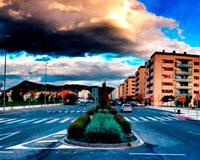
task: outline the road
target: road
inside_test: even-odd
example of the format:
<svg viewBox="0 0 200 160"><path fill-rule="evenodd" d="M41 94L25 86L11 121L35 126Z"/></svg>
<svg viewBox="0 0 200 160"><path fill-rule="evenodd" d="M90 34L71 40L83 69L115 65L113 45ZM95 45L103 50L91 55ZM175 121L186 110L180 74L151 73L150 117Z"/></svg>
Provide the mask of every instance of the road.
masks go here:
<svg viewBox="0 0 200 160"><path fill-rule="evenodd" d="M170 112L144 108L134 108L132 113L122 113L131 123L133 131L144 141L144 145L135 148L123 149L92 149L63 145L60 141L65 135L67 126L79 116L85 113L84 112L95 104L89 104L85 107L75 106L62 106L43 108L31 109L18 111L0 112L0 159L4 160L9 159L25 159L29 160L44 159L50 160L57 159L83 160L86 159L102 159L110 160L123 159L146 160L199 160L200 154L199 152L200 148L200 122L198 121L183 120L169 116ZM121 107L117 106L117 110L119 111Z"/></svg>

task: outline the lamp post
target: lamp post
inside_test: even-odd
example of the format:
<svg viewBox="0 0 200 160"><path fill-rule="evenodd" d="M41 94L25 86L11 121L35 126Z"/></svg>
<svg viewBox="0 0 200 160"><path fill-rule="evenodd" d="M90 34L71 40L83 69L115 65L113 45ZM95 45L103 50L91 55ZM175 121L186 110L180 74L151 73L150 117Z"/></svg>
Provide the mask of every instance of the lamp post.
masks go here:
<svg viewBox="0 0 200 160"><path fill-rule="evenodd" d="M46 83L47 71L47 65L48 63L46 61L45 66L45 86L44 99L44 104L46 104Z"/></svg>
<svg viewBox="0 0 200 160"><path fill-rule="evenodd" d="M6 103L6 65L7 57L7 53L5 49L4 51L5 57L4 70L4 93L3 104L3 108L5 111Z"/></svg>

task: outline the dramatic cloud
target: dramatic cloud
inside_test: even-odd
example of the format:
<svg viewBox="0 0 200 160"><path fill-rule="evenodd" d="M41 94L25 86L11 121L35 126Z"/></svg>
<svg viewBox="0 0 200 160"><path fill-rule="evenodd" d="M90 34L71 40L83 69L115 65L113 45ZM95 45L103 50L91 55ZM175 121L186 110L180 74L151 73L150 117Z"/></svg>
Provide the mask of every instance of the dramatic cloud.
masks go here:
<svg viewBox="0 0 200 160"><path fill-rule="evenodd" d="M179 42L177 39L172 40L165 36L161 29L166 28L177 30L178 36L181 38L185 38L181 35L182 31L179 27L179 24L174 19L168 18L160 17L148 12L143 4L135 0L67 0L28 0L1 0L0 7L0 28L2 29L0 32L0 40L1 38L0 48L4 48L10 51L17 51L24 50L36 54L46 54L54 56L64 55L65 56L81 56L88 52L95 53L110 52L124 54L131 54L146 59L156 50L162 50L164 49L168 51L177 50L177 52L181 52L186 51L190 53L197 54L200 48L193 48L183 42Z"/></svg>
<svg viewBox="0 0 200 160"><path fill-rule="evenodd" d="M145 63L140 59L128 56L126 57L120 57L116 54L94 55L84 55L87 57L67 57L53 58L49 59L49 57L45 55L46 56L36 56L34 57L24 52L20 56L12 58L7 58L7 80L9 87L15 82L15 84L20 82L23 80L29 80L40 83L44 83L45 67L47 64L47 81L48 83L60 85L60 84L65 83L83 84L83 83L92 85L96 84L100 85L105 78L108 82L109 80L109 85L114 86L118 83L118 84L123 80L129 76L133 75L136 69L140 65ZM3 68L4 63L4 57L0 57L0 67ZM0 80L3 80L3 76L4 75L0 74ZM130 59L135 65L129 63Z"/></svg>

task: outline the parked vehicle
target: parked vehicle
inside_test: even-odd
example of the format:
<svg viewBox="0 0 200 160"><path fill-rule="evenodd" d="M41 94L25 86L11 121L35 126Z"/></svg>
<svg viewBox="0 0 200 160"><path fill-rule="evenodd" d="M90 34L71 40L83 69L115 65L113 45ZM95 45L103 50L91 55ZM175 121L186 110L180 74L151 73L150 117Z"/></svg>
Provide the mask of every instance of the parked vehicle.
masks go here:
<svg viewBox="0 0 200 160"><path fill-rule="evenodd" d="M121 108L121 112L132 112L132 106L129 104L123 104Z"/></svg>
<svg viewBox="0 0 200 160"><path fill-rule="evenodd" d="M137 102L135 104L134 102L134 105L131 106L140 107L144 107L145 105L141 103Z"/></svg>
<svg viewBox="0 0 200 160"><path fill-rule="evenodd" d="M117 103L115 101L111 100L109 103L110 105L115 106L116 106Z"/></svg>
<svg viewBox="0 0 200 160"><path fill-rule="evenodd" d="M86 102L84 101L80 101L79 105L82 106L86 106Z"/></svg>

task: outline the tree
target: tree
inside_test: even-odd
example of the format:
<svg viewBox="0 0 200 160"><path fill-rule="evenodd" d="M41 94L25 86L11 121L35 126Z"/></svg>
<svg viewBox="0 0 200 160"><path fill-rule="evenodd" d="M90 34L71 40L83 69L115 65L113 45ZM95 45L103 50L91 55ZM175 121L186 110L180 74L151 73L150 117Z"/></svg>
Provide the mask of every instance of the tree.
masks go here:
<svg viewBox="0 0 200 160"><path fill-rule="evenodd" d="M23 102L24 101L23 96L23 92L18 89L13 89L12 92L11 97L14 102Z"/></svg>
<svg viewBox="0 0 200 160"><path fill-rule="evenodd" d="M136 101L137 101L141 103L145 102L144 101L144 99L142 95L140 94L136 97Z"/></svg>

